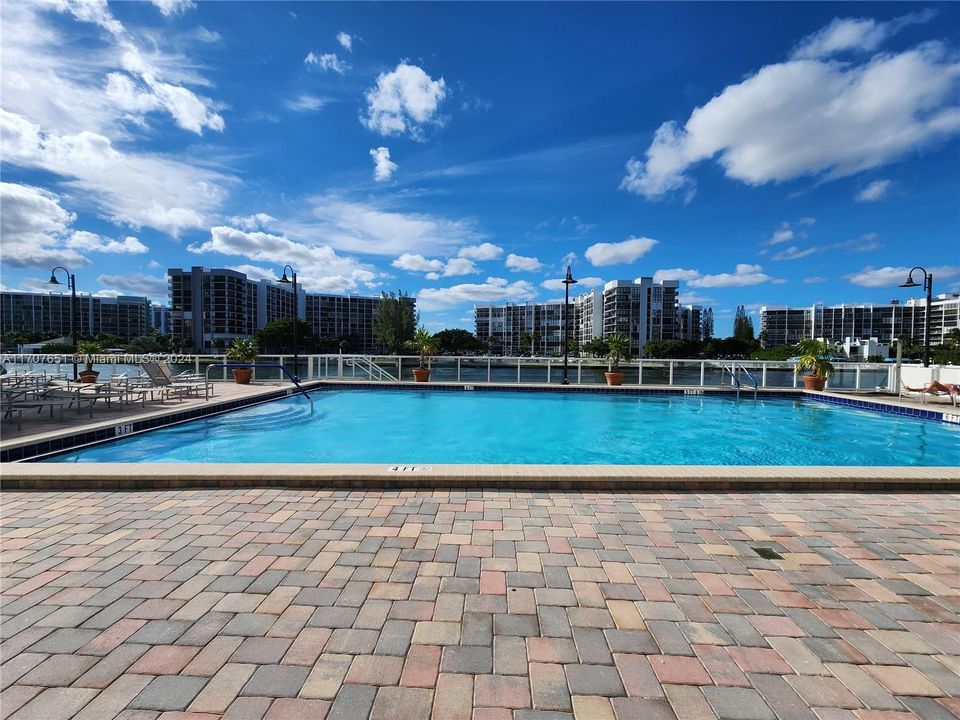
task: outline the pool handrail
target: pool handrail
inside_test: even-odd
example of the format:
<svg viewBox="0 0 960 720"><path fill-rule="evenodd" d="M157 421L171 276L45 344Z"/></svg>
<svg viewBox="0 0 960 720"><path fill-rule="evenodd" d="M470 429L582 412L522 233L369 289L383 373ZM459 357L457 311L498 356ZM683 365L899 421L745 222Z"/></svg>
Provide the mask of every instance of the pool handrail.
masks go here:
<svg viewBox="0 0 960 720"><path fill-rule="evenodd" d="M279 369L291 381L310 403L311 415L314 409L314 404L312 398L306 390L302 387L297 379L280 363L234 363L217 363L208 365L205 372L205 377L209 382L209 371L213 368L230 368L234 369L245 368L262 368Z"/></svg>

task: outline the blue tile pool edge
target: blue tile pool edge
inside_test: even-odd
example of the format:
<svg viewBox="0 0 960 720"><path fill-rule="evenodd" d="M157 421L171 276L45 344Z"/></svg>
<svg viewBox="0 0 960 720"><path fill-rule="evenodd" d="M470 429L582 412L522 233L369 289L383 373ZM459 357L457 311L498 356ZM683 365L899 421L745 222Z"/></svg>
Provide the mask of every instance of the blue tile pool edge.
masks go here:
<svg viewBox="0 0 960 720"><path fill-rule="evenodd" d="M166 427L226 413L292 396L296 390L283 389L249 398L244 398L162 415L128 423L116 423L108 427L21 445L0 451L0 463L23 462L35 462L88 447L123 440L150 430ZM668 395L737 397L736 389L705 388L662 388L583 386L535 386L455 383L443 384L404 382L400 383L336 382L315 381L307 386L310 392L330 390L370 390L450 392L515 392L520 393L541 392L595 394L618 394L632 396L661 396ZM868 401L787 388L759 390L758 397L802 399L937 422L958 422L946 419L944 411L938 411L889 405L880 401ZM751 391L740 390L741 399L752 400ZM117 425L133 427L121 435L117 435Z"/></svg>

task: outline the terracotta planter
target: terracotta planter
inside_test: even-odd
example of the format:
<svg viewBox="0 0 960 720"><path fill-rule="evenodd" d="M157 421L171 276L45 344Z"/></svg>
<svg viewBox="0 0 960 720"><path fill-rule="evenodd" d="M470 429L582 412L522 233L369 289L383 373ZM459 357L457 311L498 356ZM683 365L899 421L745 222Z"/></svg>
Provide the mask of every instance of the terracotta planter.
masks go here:
<svg viewBox="0 0 960 720"><path fill-rule="evenodd" d="M97 381L99 375L99 371L87 370L83 370L78 373L78 381L82 383L93 383Z"/></svg>
<svg viewBox="0 0 960 720"><path fill-rule="evenodd" d="M253 372L253 368L238 368L232 370L236 383L245 385L250 383Z"/></svg>
<svg viewBox="0 0 960 720"><path fill-rule="evenodd" d="M805 389L810 390L823 391L825 386L826 378L821 376L807 375L802 376Z"/></svg>
<svg viewBox="0 0 960 720"><path fill-rule="evenodd" d="M413 371L415 382L429 382L429 378L431 371L426 368L414 368Z"/></svg>
<svg viewBox="0 0 960 720"><path fill-rule="evenodd" d="M618 386L622 385L624 377L624 373L619 371L614 371L610 372L605 372L604 374L608 385L614 386Z"/></svg>

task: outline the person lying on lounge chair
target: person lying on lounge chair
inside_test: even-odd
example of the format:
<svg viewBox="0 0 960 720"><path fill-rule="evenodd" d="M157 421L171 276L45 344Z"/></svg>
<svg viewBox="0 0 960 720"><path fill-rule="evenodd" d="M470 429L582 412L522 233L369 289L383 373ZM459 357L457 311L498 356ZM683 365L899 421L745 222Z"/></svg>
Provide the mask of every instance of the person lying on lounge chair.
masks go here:
<svg viewBox="0 0 960 720"><path fill-rule="evenodd" d="M917 388L904 385L904 389L911 392L926 393L945 393L952 394L958 392L959 385L951 384L949 385L938 382L940 381L933 380L921 388Z"/></svg>

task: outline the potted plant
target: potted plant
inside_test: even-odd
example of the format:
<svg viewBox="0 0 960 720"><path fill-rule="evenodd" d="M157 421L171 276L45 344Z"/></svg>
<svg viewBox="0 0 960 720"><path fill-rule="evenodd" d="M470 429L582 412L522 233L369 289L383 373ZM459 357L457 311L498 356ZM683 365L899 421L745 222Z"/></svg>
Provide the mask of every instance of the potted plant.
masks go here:
<svg viewBox="0 0 960 720"><path fill-rule="evenodd" d="M78 380L83 383L93 383L97 381L100 372L93 369L93 361L92 356L103 352L104 348L100 342L94 341L80 342L77 347L78 353L85 356L85 366L84 370L78 373Z"/></svg>
<svg viewBox="0 0 960 720"><path fill-rule="evenodd" d="M236 338L230 347L226 352L226 358L244 363L252 363L256 361L259 350L258 346L253 338ZM232 370L236 384L249 384L253 372L253 368L245 367L247 368L236 368Z"/></svg>
<svg viewBox="0 0 960 720"><path fill-rule="evenodd" d="M826 379L832 376L836 370L833 365L827 358L831 348L824 342L809 338L800 340L797 346L800 357L796 360L795 371L796 375L806 371L803 380L805 389L821 391L825 388Z"/></svg>
<svg viewBox="0 0 960 720"><path fill-rule="evenodd" d="M426 328L420 327L415 331L413 339L407 343L409 348L419 353L420 357L420 365L412 371L416 382L429 382L430 370L427 364L427 358L436 353L436 348L431 334Z"/></svg>
<svg viewBox="0 0 960 720"><path fill-rule="evenodd" d="M624 361L629 362L631 342L629 336L621 332L613 335L606 340L608 348L608 371L604 373L608 385L614 386L618 386L622 384L624 377L624 373L619 370L619 362Z"/></svg>

